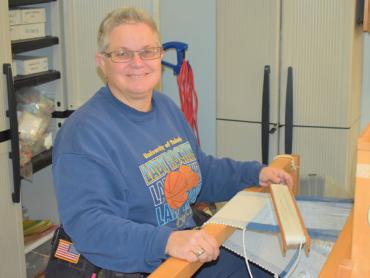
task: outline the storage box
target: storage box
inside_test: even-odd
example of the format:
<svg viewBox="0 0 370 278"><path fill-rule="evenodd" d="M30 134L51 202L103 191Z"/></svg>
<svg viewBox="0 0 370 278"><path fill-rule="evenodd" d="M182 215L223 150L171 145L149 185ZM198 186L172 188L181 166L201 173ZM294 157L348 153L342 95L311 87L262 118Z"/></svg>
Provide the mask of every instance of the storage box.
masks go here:
<svg viewBox="0 0 370 278"><path fill-rule="evenodd" d="M33 24L29 24L19 25L21 28L20 35L21 33L21 39L27 39L41 37L45 37L45 23L35 23Z"/></svg>
<svg viewBox="0 0 370 278"><path fill-rule="evenodd" d="M22 24L22 20L21 16L22 16L20 11L19 9L15 9L13 10L9 10L9 22L10 26Z"/></svg>
<svg viewBox="0 0 370 278"><path fill-rule="evenodd" d="M35 23L31 24L27 24L17 25L10 26L10 36L12 41L17 40L21 40L34 38L41 37L45 37L45 23Z"/></svg>
<svg viewBox="0 0 370 278"><path fill-rule="evenodd" d="M47 71L48 69L48 61L47 57L38 57L22 55L17 55L13 58L16 64L16 70L18 75L26 75L40 72Z"/></svg>
<svg viewBox="0 0 370 278"><path fill-rule="evenodd" d="M37 23L45 23L46 21L46 12L45 8L24 8L20 9L13 9L9 11L9 23L11 26L16 25L26 24Z"/></svg>
<svg viewBox="0 0 370 278"><path fill-rule="evenodd" d="M46 21L46 15L45 8L22 8L24 9L20 9L22 22L21 24L40 23L45 23Z"/></svg>
<svg viewBox="0 0 370 278"><path fill-rule="evenodd" d="M21 38L21 32L22 28L18 27L22 25L13 25L15 26L10 26L10 37L11 41L20 40Z"/></svg>

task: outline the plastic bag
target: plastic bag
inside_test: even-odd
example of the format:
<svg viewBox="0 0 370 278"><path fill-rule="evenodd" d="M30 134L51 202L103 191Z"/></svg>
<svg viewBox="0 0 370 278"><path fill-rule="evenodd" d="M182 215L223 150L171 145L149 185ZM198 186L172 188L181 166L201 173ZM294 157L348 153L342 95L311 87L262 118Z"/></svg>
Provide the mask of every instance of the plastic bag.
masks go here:
<svg viewBox="0 0 370 278"><path fill-rule="evenodd" d="M51 132L48 130L51 118L51 114L54 110L54 101L45 94L32 87L25 87L17 92L17 106L18 126L20 145L20 156L21 176L29 180L32 178L32 164L30 162L33 157L42 152L51 148L52 142Z"/></svg>

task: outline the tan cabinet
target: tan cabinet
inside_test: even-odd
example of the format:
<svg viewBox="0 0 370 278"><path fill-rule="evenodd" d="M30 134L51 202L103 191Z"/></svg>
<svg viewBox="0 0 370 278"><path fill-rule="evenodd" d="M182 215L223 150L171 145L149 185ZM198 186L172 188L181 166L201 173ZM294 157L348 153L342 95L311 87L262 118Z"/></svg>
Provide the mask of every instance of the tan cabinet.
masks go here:
<svg viewBox="0 0 370 278"><path fill-rule="evenodd" d="M270 1L266 0L241 0L231 1L217 0L217 150L218 156L230 156L243 160L248 159L263 160L267 163L276 155L290 152L299 154L301 158L301 176L314 175L322 176L328 182L351 194L353 193L354 177L355 145L359 130L362 65L362 27L356 24L356 0L311 0L313 1L293 0ZM268 109L262 114L264 104Z"/></svg>

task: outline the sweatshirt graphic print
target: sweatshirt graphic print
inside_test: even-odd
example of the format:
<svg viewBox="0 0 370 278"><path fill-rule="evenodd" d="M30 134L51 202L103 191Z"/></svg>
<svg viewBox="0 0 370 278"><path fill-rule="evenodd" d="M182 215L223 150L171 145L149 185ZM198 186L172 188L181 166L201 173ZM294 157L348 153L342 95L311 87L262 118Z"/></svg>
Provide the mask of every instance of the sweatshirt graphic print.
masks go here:
<svg viewBox="0 0 370 278"><path fill-rule="evenodd" d="M144 158L149 160L139 167L144 180L150 191L154 206L158 226L165 225L170 222L176 220L176 227L179 228L185 225L188 218L192 215L190 204L195 202L197 196L201 188L201 178L199 166L195 156L189 143L178 136L153 149L143 154Z"/></svg>

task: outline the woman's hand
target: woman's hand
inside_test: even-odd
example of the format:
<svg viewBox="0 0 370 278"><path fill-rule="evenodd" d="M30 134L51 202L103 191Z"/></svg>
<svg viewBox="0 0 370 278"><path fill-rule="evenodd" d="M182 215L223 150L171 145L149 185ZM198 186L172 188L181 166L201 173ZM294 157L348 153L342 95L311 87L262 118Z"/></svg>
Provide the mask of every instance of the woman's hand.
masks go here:
<svg viewBox="0 0 370 278"><path fill-rule="evenodd" d="M280 169L268 166L261 169L259 176L259 181L260 185L264 187L270 185L271 183L278 184L284 184L288 186L292 191L293 187L293 181L291 176L286 172Z"/></svg>
<svg viewBox="0 0 370 278"><path fill-rule="evenodd" d="M172 232L168 240L166 248L166 254L181 259L191 262L197 262L195 261L206 262L216 260L219 255L219 247L216 240L212 236L208 235L205 231L201 230L185 230L183 231L178 231Z"/></svg>

